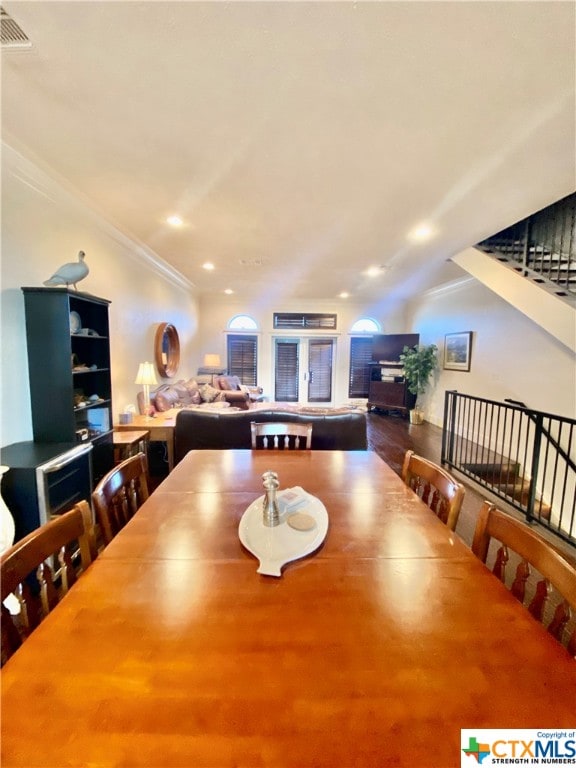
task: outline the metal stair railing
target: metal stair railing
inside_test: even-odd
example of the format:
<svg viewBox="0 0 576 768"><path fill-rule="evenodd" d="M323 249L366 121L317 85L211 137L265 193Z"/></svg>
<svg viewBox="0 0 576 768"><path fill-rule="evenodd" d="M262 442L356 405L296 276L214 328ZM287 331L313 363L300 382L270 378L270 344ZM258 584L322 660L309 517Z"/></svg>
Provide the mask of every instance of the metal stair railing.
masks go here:
<svg viewBox="0 0 576 768"><path fill-rule="evenodd" d="M497 233L477 244L477 248L491 254L501 261L513 261L516 270L536 282L554 285L556 295L576 297L576 192Z"/></svg>
<svg viewBox="0 0 576 768"><path fill-rule="evenodd" d="M498 497L523 514L528 522L536 522L576 547L576 420L527 408L524 404L517 401L500 402L463 394L453 391L446 391L445 399L441 462L451 468L460 472Z"/></svg>

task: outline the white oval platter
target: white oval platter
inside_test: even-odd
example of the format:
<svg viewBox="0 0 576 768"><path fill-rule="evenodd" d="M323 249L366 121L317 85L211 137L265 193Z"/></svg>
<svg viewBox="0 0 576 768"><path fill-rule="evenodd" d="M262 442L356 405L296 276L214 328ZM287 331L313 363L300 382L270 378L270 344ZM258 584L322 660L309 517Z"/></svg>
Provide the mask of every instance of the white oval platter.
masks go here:
<svg viewBox="0 0 576 768"><path fill-rule="evenodd" d="M287 563L301 558L315 551L325 539L328 528L328 515L324 504L316 497L306 493L307 498L305 503L298 506L298 513L304 513L313 517L316 523L313 529L305 531L297 530L288 525L287 519L292 513L288 512L280 515L280 525L273 527L266 527L263 522L263 506L264 496L260 496L245 510L239 524L239 538L244 547L260 561L257 573L271 576L280 577L282 567Z"/></svg>

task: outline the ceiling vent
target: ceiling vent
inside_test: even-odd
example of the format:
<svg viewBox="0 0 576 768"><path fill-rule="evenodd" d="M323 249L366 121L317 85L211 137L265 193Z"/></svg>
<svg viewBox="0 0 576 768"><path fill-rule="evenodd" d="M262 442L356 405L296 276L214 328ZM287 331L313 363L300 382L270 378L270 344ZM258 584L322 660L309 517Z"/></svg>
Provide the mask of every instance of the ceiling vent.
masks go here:
<svg viewBox="0 0 576 768"><path fill-rule="evenodd" d="M0 7L0 21L1 43L2 49L21 49L30 48L32 44L28 37L16 22L8 15L4 9Z"/></svg>
<svg viewBox="0 0 576 768"><path fill-rule="evenodd" d="M240 258L239 263L244 266L254 267L258 267L264 265L264 260L260 258L256 257L254 258Z"/></svg>

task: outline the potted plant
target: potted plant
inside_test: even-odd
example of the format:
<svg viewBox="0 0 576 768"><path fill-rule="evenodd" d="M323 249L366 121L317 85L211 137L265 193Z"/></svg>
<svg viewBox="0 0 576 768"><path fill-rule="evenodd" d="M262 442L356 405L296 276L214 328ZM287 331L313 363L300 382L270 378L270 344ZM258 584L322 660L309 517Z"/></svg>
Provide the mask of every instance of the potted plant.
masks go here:
<svg viewBox="0 0 576 768"><path fill-rule="evenodd" d="M418 397L423 394L427 386L430 375L436 367L437 363L437 353L438 349L436 345L432 344L428 345L417 345L413 347L409 347L405 346L399 360L403 365L403 372L409 391L416 396L416 401L414 409L410 411L410 423L415 424L420 424L424 421L422 412L418 405Z"/></svg>

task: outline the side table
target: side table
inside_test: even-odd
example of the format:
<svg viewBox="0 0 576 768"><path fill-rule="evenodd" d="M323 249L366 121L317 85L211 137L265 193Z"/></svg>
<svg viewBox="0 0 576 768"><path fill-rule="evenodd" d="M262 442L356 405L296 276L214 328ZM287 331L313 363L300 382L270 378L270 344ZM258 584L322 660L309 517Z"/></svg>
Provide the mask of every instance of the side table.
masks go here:
<svg viewBox="0 0 576 768"><path fill-rule="evenodd" d="M114 455L116 464L134 455L139 452L143 452L147 456L148 445L150 432L147 430L125 430L120 431L115 429L113 433Z"/></svg>
<svg viewBox="0 0 576 768"><path fill-rule="evenodd" d="M157 414L153 417L141 415L135 415L131 424L114 424L114 432L141 430L145 430L149 432L149 442L157 441L166 443L167 451L168 465L169 471L172 471L174 464L174 435L176 416L179 409L171 409L171 410Z"/></svg>

